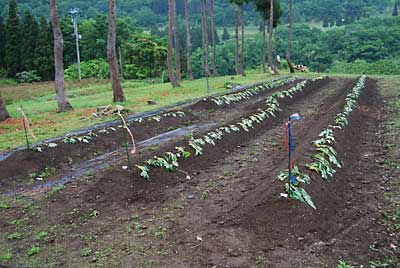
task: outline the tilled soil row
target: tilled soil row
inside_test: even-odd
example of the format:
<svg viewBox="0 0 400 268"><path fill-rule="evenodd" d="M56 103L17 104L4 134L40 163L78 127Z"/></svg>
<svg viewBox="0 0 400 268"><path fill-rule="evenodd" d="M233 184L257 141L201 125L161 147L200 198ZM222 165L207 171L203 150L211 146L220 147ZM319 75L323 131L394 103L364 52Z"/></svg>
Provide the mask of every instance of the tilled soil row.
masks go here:
<svg viewBox="0 0 400 268"><path fill-rule="evenodd" d="M48 148L44 145L42 154L31 150L24 150L17 152L8 158L0 162L0 185L2 189L16 188L17 185L20 186L29 181L29 178L34 179L47 170L53 175L49 179L75 167L93 158L113 151L124 146L125 142L125 137L122 128L115 128L115 130L108 129L106 133L93 132L99 135L92 138L89 143L78 143L70 144L60 142L56 148ZM178 110L185 113L185 117L170 117L162 118L160 122L152 121L135 122L130 124L130 128L133 133L135 138L135 142L140 142L161 134L178 128L182 126L189 126L199 124L204 124L204 122L213 122L221 124L233 120L238 117L251 106L269 96L273 93L290 88L303 80L297 80L295 82L266 91L247 100L233 104L228 107L224 106L220 107L215 104L210 108L205 111L199 109L202 107L210 107L210 101L202 101ZM33 180L33 185L38 183Z"/></svg>
<svg viewBox="0 0 400 268"><path fill-rule="evenodd" d="M236 226L242 223L237 220L252 216L243 214L251 206L254 199L262 200L266 193L255 190L270 188L275 191L270 198L280 203L289 203L276 197L281 190L280 185L273 186L271 181L278 169L284 167L285 155L281 142L282 127L285 120L292 112L300 112L304 121L298 124L295 129L307 133L301 135L296 131L296 136L301 137L297 144L305 142L314 138L319 129L312 130L317 121L321 121L317 128L322 127L340 108L348 91L354 86L355 80L334 80L311 83L292 99L288 98L281 102L281 107L284 111L276 118L257 125L249 133L242 132L228 136L218 143L216 147L206 147L203 156L190 158L181 162L181 169L190 173L192 180L187 181L184 175L178 172L170 173L160 169L152 169L150 181L144 181L137 172L133 174L118 167L88 176L87 180L73 182L49 200L44 199L36 204L42 209L35 212L29 223L38 228L48 226L67 226L65 231L75 235L68 237L55 237L51 243L76 249L72 252L58 256L58 267L77 267L85 261L75 256L85 244L80 237L90 233L96 237L96 247L112 247L119 252L116 259L109 256L108 264L117 267L141 267L140 254L147 260L149 254L156 252L149 267L224 267L254 267L254 251L247 242L252 243L250 234L241 226L239 232ZM157 231L155 235L163 235L163 240L136 236L132 237L126 236L126 220L121 219L134 214L140 217L158 218L165 210L165 205L182 202L179 218L164 220L164 225L167 231ZM164 152L184 143L179 140L164 145L154 152L141 152L133 162L139 165L154 155L160 155ZM248 115L265 106L264 100L259 100L259 104L248 110L242 116ZM140 253L135 250L126 251L126 247L136 248L143 243L147 253ZM13 226L5 222L0 222L0 227L7 232L12 232ZM25 211L20 210L12 216L23 218ZM239 249L246 246L246 255ZM241 234L245 234L249 240L243 240ZM223 185L216 189L209 185ZM248 196L254 194L259 195L254 198ZM196 235L204 240L200 243ZM245 199L248 206L242 206ZM196 137L205 133L195 133ZM157 255L160 249L163 255ZM23 244L30 244L29 239ZM252 149L257 150L254 156ZM325 116L317 116L318 112Z"/></svg>
<svg viewBox="0 0 400 268"><path fill-rule="evenodd" d="M279 182L273 180L279 170L285 168L285 158L283 146L278 146L274 149L264 148L251 154L253 161L237 164L239 171L234 173L233 180L224 183L224 187L211 191L211 201L194 201L181 219L179 227L174 230L171 241L179 245L173 249L185 256L190 256L189 260L183 261L178 257L172 258L183 267L187 266L194 267L258 267L336 267L339 260L353 260L365 265L379 253L370 250L371 245L375 247L380 234L385 229L376 225L381 216L378 209L384 190L377 186L380 182L380 171L374 159L382 153L376 133L380 115L378 94L375 80L368 80L367 86L360 99L360 108L350 116L350 126L337 133L337 148L340 160L344 162L344 168L338 171L330 183L316 176L307 189L318 208L317 212L297 201L289 201L278 197L283 190ZM322 129L331 123L342 102L340 97L337 102L325 101L320 110L311 113L311 117L295 125L296 149L296 161L301 164L309 162L311 143ZM274 136L273 142L279 142L281 129L277 129L274 133L267 133ZM203 242L197 248L190 248L196 243L195 236L202 236ZM269 135L264 135L254 143L258 147L267 139ZM213 173L207 170L205 177L212 179Z"/></svg>

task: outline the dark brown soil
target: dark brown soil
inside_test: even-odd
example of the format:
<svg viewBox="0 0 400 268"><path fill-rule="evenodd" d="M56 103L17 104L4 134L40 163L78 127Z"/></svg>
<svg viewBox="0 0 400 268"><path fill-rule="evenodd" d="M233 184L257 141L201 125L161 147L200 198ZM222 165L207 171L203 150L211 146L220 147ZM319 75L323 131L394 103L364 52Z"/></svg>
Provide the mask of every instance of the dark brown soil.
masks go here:
<svg viewBox="0 0 400 268"><path fill-rule="evenodd" d="M304 204L279 197L284 185L274 179L278 172L286 167L286 155L283 144L283 126L290 113L299 112L303 119L294 125L295 149L295 160L305 172L313 151L311 142L317 138L319 133L333 122L335 116L343 107L345 97L355 84L355 79L327 79L309 85L293 99L286 99L280 104L283 111L277 118L255 126L249 133L241 132L228 135L214 147L206 147L204 155L183 160L180 168L191 175L191 180L186 180L186 175L179 172L170 173L160 169L151 169L151 181L143 181L138 173L120 169L122 163L68 184L64 190L49 197L31 195L35 209L13 200L13 207L5 212L0 220L0 228L7 234L16 231L11 219L26 218L26 227L20 227L19 232L27 231L21 241L11 242L13 251L22 256L34 242L44 251L33 258L15 260L11 263L29 265L33 267L214 267L254 267L283 268L290 267L335 268L339 260L350 260L362 264L379 257L381 253L370 249L387 243L387 230L378 223L383 219L378 206L384 205L382 184L383 166L378 159L385 153L380 134L381 104L375 81L369 79L366 88L360 98L360 107L351 114L349 126L336 134L338 157L345 164L328 183L315 175L307 189L318 209L314 210ZM213 119L219 125L237 121L240 117L253 113L264 104L263 99L257 99L223 114L218 111L201 115L193 112L193 116ZM153 151L142 151L133 160L135 164L142 164L146 159L186 143L181 137ZM43 241L34 241L34 235L40 230L48 230L50 237ZM85 258L81 257L81 250L86 247L92 249L91 255ZM201 136L201 132L194 133L194 137Z"/></svg>
<svg viewBox="0 0 400 268"><path fill-rule="evenodd" d="M89 143L81 143L69 144L61 142L57 142L58 146L52 149L43 147L43 152L41 153L30 150L23 150L18 152L6 159L0 162L0 189L10 189L22 186L27 183L32 184L41 184L34 180L46 169L51 171L48 180L58 176L90 159L116 150L124 146L125 142L125 138L121 128L115 127L116 131L108 130L108 133L102 133L94 131L98 136L93 138ZM211 103L202 101L179 110L185 112L185 117L171 117L163 118L160 122L152 121L146 121L139 123L131 123L130 128L134 135L136 142L140 142L166 132L174 130L182 126L187 126L209 122L215 122L217 123L228 122L241 115L248 106L257 102L257 105L261 105L262 100L273 93L290 87L303 80L263 92L255 97L245 101L231 105L229 109L225 107L219 107L212 102L212 109L207 108Z"/></svg>

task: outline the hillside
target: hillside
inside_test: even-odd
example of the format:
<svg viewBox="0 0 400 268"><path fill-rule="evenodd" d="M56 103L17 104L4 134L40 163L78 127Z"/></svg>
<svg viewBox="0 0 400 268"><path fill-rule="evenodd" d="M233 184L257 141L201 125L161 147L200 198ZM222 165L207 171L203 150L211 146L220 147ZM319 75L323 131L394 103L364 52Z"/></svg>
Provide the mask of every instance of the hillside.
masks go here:
<svg viewBox="0 0 400 268"><path fill-rule="evenodd" d="M345 22L349 23L362 17L385 13L389 13L393 5L394 0L383 0L379 1L365 0L354 1L346 0L295 0L295 19L299 22L321 21L325 19L325 23L332 24ZM167 15L167 0L121 0L117 2L120 16L130 16L139 26L149 27L159 23L165 24ZM75 7L81 9L83 17L92 18L99 14L105 14L107 11L107 1L85 0L60 0L59 2L61 15L67 16L69 9ZM218 26L228 26L233 24L233 6L226 0L216 0L215 4L216 22ZM49 12L48 1L44 0L18 0L21 13L28 9L36 16L48 16ZM259 18L251 3L246 6L248 22L258 26ZM190 13L195 14L200 14L200 1L190 0ZM8 11L8 0L0 0L0 16L4 19ZM177 7L178 14L183 14L184 0L177 0ZM282 0L281 3L283 10L287 10L288 0ZM286 21L287 15L286 11L282 19ZM199 16L192 16L192 19L197 20Z"/></svg>

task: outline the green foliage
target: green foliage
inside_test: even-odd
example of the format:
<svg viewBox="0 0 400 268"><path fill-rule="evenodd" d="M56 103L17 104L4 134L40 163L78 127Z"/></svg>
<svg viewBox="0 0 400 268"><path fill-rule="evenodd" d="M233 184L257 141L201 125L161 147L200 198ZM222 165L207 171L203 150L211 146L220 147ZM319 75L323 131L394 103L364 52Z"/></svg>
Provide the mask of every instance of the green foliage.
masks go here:
<svg viewBox="0 0 400 268"><path fill-rule="evenodd" d="M126 70L124 73L125 78L130 79L139 79L149 77L159 77L166 68L167 50L167 45L164 39L163 39L143 33L136 33L131 35L131 38L124 44L123 49L124 62L126 65Z"/></svg>
<svg viewBox="0 0 400 268"><path fill-rule="evenodd" d="M32 246L28 253L28 256L33 256L40 253L40 248L37 246Z"/></svg>
<svg viewBox="0 0 400 268"><path fill-rule="evenodd" d="M38 73L42 80L51 80L54 75L54 64L52 28L48 21L47 21L45 17L41 17L39 27L39 33L37 37L35 50L34 51L34 58L33 62L35 69Z"/></svg>
<svg viewBox="0 0 400 268"><path fill-rule="evenodd" d="M20 48L22 41L20 33L19 35L20 29L20 20L18 15L18 11L17 4L16 0L10 0L9 5L9 11L7 20L6 24L6 28L5 39L6 39L5 46L5 56L4 61L7 68L8 74L10 77L14 77L21 69L20 62L21 57L20 52Z"/></svg>
<svg viewBox="0 0 400 268"><path fill-rule="evenodd" d="M18 232L16 232L9 234L7 237L7 239L12 240L18 240L22 238L22 234Z"/></svg>
<svg viewBox="0 0 400 268"><path fill-rule="evenodd" d="M9 262L12 259L13 255L10 249L8 249L8 250L2 253L1 260L5 262Z"/></svg>
<svg viewBox="0 0 400 268"><path fill-rule="evenodd" d="M35 236L35 240L42 240L48 237L48 233L45 231L41 231Z"/></svg>
<svg viewBox="0 0 400 268"><path fill-rule="evenodd" d="M90 248L86 247L82 249L81 254L82 257L87 257L91 255L92 250Z"/></svg>
<svg viewBox="0 0 400 268"><path fill-rule="evenodd" d="M353 62L335 62L329 70L330 73L362 74L373 75L400 75L400 58L388 58L372 62L368 62L364 60L357 60Z"/></svg>
<svg viewBox="0 0 400 268"><path fill-rule="evenodd" d="M33 70L31 71L25 71L16 74L16 78L18 83L29 83L38 82L42 79L37 75L37 71Z"/></svg>
<svg viewBox="0 0 400 268"><path fill-rule="evenodd" d="M97 60L93 60L85 61L81 62L81 77L84 79L90 78L103 79L108 79L110 75L108 63L103 59L99 59ZM68 67L65 71L65 79L70 80L75 80L77 79L78 71L77 64L73 64Z"/></svg>

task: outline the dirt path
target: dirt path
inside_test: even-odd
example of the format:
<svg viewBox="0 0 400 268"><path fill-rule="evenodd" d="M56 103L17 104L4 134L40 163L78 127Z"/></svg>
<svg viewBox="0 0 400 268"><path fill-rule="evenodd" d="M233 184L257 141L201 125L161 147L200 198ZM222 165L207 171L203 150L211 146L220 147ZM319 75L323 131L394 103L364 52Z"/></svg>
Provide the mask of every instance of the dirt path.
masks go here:
<svg viewBox="0 0 400 268"><path fill-rule="evenodd" d="M258 125L249 133L233 136L220 142L216 147L207 147L203 156L183 162L181 168L189 172L192 178L189 182L182 174L155 170L149 183L120 169L112 168L98 174L88 174L83 181L71 182L65 189L39 200L14 202L14 207L0 217L0 228L7 234L17 231L23 234L22 240L11 242L12 250L17 253L12 262L33 267L203 267L269 267L336 267L339 260L352 259L365 264L379 252L370 250L371 246L378 247L386 230L378 224L387 172L379 160L384 152L381 142L379 98L375 81L369 79L368 86L360 100L360 107L350 118L350 126L337 136L339 157L345 165L329 183L316 178L307 189L318 207L316 211L301 203L280 198L282 184L274 180L278 172L287 166L282 140L283 124L290 113L299 112L303 119L295 125L294 131L295 138L296 162L302 166L309 161L309 157L313 153L311 143L342 108L346 94L356 84L354 79L335 79L310 88L295 98L284 103L284 111L277 119ZM264 101L260 99L245 106L234 116L225 118L223 122L234 120L240 113L253 113ZM31 244L40 245L42 253L27 259L25 253ZM178 140L163 145L155 152L142 153L141 159L174 146L182 142ZM48 236L40 241L33 238L42 230L48 230ZM21 227L11 223L14 218L26 219ZM4 250L4 237L0 237L0 252ZM82 257L85 248L90 250L88 257Z"/></svg>

